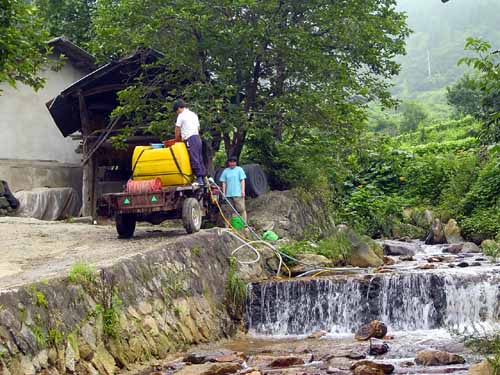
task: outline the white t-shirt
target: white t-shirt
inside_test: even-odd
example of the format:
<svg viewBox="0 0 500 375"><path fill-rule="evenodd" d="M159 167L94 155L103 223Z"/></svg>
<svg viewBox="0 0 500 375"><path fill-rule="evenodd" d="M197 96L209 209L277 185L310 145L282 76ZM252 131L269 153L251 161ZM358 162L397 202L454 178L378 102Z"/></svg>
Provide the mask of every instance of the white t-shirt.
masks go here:
<svg viewBox="0 0 500 375"><path fill-rule="evenodd" d="M177 116L176 126L181 128L181 134L182 140L186 140L190 137L194 135L198 135L200 127L199 120L197 114L191 111L187 107Z"/></svg>

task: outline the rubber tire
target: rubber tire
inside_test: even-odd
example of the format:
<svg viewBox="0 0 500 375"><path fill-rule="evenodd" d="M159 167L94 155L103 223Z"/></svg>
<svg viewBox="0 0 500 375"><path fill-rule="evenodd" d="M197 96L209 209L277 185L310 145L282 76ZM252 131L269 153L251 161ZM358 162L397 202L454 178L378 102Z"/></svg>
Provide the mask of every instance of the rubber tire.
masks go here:
<svg viewBox="0 0 500 375"><path fill-rule="evenodd" d="M243 165L242 167L244 170L247 177L246 182L246 195L253 197L258 197L266 193L270 190L268 182L267 177L260 165L256 164Z"/></svg>
<svg viewBox="0 0 500 375"><path fill-rule="evenodd" d="M133 214L115 214L115 223L117 232L119 238L126 239L133 237L135 231L136 225L136 216Z"/></svg>
<svg viewBox="0 0 500 375"><path fill-rule="evenodd" d="M189 197L185 199L183 203L182 212L182 217L183 225L187 233L191 234L197 232L201 229L202 221L202 213L200 205L197 199Z"/></svg>
<svg viewBox="0 0 500 375"><path fill-rule="evenodd" d="M17 209L19 206L19 202L15 196L12 193L9 187L7 182L2 180L0 183L1 184L3 185L3 194L9 203L12 209Z"/></svg>

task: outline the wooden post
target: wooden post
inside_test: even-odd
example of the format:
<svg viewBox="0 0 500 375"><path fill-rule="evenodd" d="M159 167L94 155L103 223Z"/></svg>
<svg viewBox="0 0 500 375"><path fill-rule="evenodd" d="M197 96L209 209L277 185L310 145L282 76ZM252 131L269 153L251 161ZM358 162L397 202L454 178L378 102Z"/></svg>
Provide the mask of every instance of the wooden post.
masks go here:
<svg viewBox="0 0 500 375"><path fill-rule="evenodd" d="M95 219L95 201L94 196L95 186L95 175L94 171L95 167L94 163L95 159L92 156L83 167L82 196L82 208L81 210L82 216L90 216ZM92 148L92 143L89 138L89 136L92 132L88 110L86 105L85 98L80 91L78 95L79 101L79 107L81 124L81 128L83 139L83 159L86 160Z"/></svg>

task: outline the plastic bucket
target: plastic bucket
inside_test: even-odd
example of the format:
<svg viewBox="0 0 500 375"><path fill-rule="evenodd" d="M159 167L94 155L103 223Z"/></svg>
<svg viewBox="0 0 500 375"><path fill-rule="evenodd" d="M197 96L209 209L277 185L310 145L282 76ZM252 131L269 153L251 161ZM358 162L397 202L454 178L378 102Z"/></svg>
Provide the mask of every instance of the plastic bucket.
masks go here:
<svg viewBox="0 0 500 375"><path fill-rule="evenodd" d="M238 230L244 229L245 228L245 224L242 218L241 218L237 216L233 216L231 219L231 223L232 227Z"/></svg>

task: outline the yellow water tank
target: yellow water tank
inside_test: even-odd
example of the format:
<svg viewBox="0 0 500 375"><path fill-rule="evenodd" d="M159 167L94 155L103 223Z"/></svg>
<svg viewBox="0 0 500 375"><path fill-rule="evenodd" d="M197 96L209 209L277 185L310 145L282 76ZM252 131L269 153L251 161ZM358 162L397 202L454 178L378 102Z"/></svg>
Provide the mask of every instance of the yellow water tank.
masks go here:
<svg viewBox="0 0 500 375"><path fill-rule="evenodd" d="M132 159L133 180L149 180L157 177L161 179L163 186L172 186L190 184L194 178L191 167L188 151L184 142L176 142L173 146L166 148L154 148L150 146L139 146L135 147Z"/></svg>

